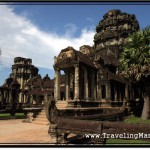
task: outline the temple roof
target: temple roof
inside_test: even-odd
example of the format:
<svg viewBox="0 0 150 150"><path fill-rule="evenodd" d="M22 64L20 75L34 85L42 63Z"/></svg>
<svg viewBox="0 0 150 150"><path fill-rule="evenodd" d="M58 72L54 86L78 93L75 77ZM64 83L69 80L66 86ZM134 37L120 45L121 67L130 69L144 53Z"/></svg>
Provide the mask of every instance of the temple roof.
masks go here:
<svg viewBox="0 0 150 150"><path fill-rule="evenodd" d="M72 47L68 47L62 50L61 51L57 58L56 63L55 61L54 67L63 68L74 67L74 65L78 63L82 63L89 66L93 68L96 68L93 62L87 55L82 53L82 52L76 50Z"/></svg>
<svg viewBox="0 0 150 150"><path fill-rule="evenodd" d="M35 87L38 88L36 87L40 88L42 85L42 79L40 75L38 75L36 76L31 78L26 82L25 86L33 86L35 89Z"/></svg>
<svg viewBox="0 0 150 150"><path fill-rule="evenodd" d="M9 88L11 84L16 85L20 85L16 79L14 78L8 78L4 81L6 82L1 86L4 87L8 87Z"/></svg>
<svg viewBox="0 0 150 150"><path fill-rule="evenodd" d="M49 76L47 75L42 79L40 75L35 76L37 77L33 77L28 80L25 85L25 86L30 87L32 86L32 89L37 88L35 89L39 88L38 89L44 88L42 89L50 89L54 88L54 80L49 78Z"/></svg>

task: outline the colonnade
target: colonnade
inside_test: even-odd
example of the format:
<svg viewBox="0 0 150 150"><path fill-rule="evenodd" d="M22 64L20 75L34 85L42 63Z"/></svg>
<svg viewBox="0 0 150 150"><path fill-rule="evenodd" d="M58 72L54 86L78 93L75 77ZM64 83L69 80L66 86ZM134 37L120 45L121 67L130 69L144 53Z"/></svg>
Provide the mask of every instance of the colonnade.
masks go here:
<svg viewBox="0 0 150 150"><path fill-rule="evenodd" d="M83 88L84 86L84 91L85 92L81 93L80 92L79 88L80 90L81 83L79 82L82 72L80 72L79 64L75 64L74 67L74 88L73 86L74 92L74 100L79 100L80 98L80 94L82 94L83 94L84 100L91 100L95 98L96 98L96 81L94 69L93 71L91 68L90 72L89 72L87 67L86 66L82 66L83 68L83 75L84 81ZM56 100L60 100L60 69L56 68L58 69L55 69L55 76L54 93L54 97ZM66 100L70 100L70 73L69 68L66 72L65 70L65 85ZM90 81L89 80L89 75L90 73L91 77ZM89 81L90 83L89 85Z"/></svg>

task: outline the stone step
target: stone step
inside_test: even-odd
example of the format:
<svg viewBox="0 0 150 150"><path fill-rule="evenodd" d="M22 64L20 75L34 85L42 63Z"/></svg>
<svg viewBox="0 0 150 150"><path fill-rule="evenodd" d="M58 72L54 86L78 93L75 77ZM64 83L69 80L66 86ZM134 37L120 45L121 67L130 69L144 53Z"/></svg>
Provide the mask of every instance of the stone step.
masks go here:
<svg viewBox="0 0 150 150"><path fill-rule="evenodd" d="M55 107L60 108L66 108L68 104L64 103L59 103L55 105L57 106Z"/></svg>
<svg viewBox="0 0 150 150"><path fill-rule="evenodd" d="M41 111L41 112L45 112L45 109L44 109L42 110Z"/></svg>
<svg viewBox="0 0 150 150"><path fill-rule="evenodd" d="M50 124L49 123L48 119L46 117L45 109L41 110L41 111L36 117L36 119L35 117L32 123L39 124L43 125L41 124L46 125Z"/></svg>

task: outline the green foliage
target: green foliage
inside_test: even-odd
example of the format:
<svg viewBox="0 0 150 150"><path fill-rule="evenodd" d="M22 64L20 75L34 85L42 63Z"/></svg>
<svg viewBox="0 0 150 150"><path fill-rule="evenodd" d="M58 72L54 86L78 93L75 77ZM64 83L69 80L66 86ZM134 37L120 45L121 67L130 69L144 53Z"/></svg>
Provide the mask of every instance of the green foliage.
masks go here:
<svg viewBox="0 0 150 150"><path fill-rule="evenodd" d="M130 144L134 146L137 144L137 145L140 144L146 144L150 145L150 141L138 140L140 139L136 140L130 139L131 140L117 139L108 139L106 143L106 145L113 144L126 144L126 145Z"/></svg>
<svg viewBox="0 0 150 150"><path fill-rule="evenodd" d="M150 144L150 141L143 140L139 139L108 139L106 143L106 145L113 144L135 144L133 145L138 144ZM134 123L133 124L137 123L138 124L139 123L140 124L144 123L142 124L150 124L150 120L142 120L141 118L137 117L136 117L132 115L132 116L127 117L124 121L126 123L132 123L130 124Z"/></svg>
<svg viewBox="0 0 150 150"><path fill-rule="evenodd" d="M8 113L2 113L1 115L0 113L0 118L8 118L12 116ZM16 112L15 117L24 117L25 116L24 113L17 113Z"/></svg>
<svg viewBox="0 0 150 150"><path fill-rule="evenodd" d="M136 123L143 124L141 123L146 124L150 124L150 120L144 120L138 117L132 116L127 117L124 121L126 123Z"/></svg>
<svg viewBox="0 0 150 150"><path fill-rule="evenodd" d="M6 113L7 114L0 114L0 118L3 117L3 118L8 117L10 117L10 114Z"/></svg>
<svg viewBox="0 0 150 150"><path fill-rule="evenodd" d="M149 74L150 76L150 27L148 27L140 31L136 32L129 36L124 47L124 51L120 54L119 65L120 63L119 68L121 72L121 74L128 78L136 79L138 81L143 77L148 77Z"/></svg>

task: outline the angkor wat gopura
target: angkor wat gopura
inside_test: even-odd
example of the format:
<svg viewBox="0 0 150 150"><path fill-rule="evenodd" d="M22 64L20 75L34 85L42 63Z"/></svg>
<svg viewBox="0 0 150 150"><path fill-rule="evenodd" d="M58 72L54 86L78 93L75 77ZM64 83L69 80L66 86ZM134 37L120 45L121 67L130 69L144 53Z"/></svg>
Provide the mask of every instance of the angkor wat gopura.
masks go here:
<svg viewBox="0 0 150 150"><path fill-rule="evenodd" d="M122 12L119 10L111 10L106 13L96 27L96 32L94 36L94 46L84 45L77 50L70 46L64 49L62 49L57 57L54 57L54 65L55 75L54 79L50 79L47 74L43 79L38 73L38 68L32 65L32 60L27 58L17 57L14 59L14 63L12 66L12 72L5 82L0 88L0 101L1 109L5 109L7 107L20 106L24 106L28 107L32 106L43 106L44 103L53 97L56 102L56 106L60 109L64 109L75 108L81 109L88 108L86 114L88 114L95 111L96 113L99 108L107 108L120 107L128 104L131 100L135 100L138 96L138 93L136 93L136 89L132 88L132 83L127 82L120 74L118 67L118 63L119 55L122 50L128 36L130 34L139 30L139 24L137 20L135 15L130 14ZM62 76L59 72L63 69L64 73Z"/></svg>

